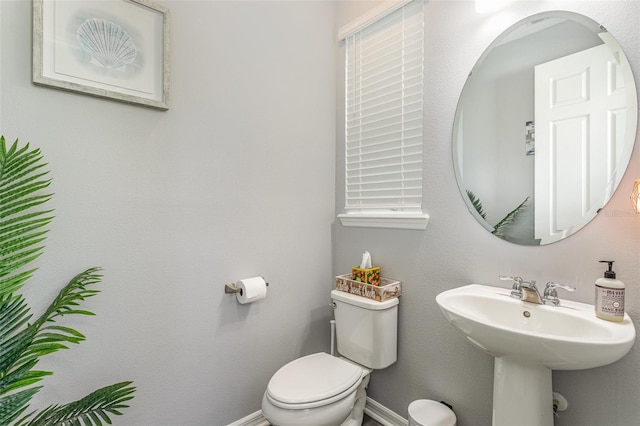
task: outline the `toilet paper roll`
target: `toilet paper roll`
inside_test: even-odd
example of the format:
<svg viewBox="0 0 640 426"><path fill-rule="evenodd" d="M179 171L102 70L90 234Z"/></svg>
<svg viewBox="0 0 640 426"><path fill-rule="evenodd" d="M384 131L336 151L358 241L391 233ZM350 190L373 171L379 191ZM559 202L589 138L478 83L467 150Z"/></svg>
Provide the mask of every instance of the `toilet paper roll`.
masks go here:
<svg viewBox="0 0 640 426"><path fill-rule="evenodd" d="M240 289L240 292L236 293L237 300L241 304L251 303L266 297L267 291L267 284L262 277L251 277L236 282L236 288Z"/></svg>

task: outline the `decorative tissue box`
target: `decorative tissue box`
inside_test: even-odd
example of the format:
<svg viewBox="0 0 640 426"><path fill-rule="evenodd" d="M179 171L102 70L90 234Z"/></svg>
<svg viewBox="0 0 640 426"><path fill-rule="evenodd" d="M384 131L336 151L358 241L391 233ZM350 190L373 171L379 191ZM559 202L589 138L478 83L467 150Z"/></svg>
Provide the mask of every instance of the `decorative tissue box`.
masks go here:
<svg viewBox="0 0 640 426"><path fill-rule="evenodd" d="M363 268L353 266L351 273L351 279L357 281L373 285L375 286L379 285L380 279L380 267Z"/></svg>
<svg viewBox="0 0 640 426"><path fill-rule="evenodd" d="M353 280L351 278L350 274L336 276L336 289L345 292L381 302L401 295L401 282L396 280L385 278L380 278L379 285L376 286Z"/></svg>

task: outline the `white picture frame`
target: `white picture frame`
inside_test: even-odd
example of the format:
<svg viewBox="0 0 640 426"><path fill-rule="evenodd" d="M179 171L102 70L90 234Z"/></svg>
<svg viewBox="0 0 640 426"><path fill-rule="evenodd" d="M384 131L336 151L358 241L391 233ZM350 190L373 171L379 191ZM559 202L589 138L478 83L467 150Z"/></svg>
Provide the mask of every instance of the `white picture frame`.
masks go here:
<svg viewBox="0 0 640 426"><path fill-rule="evenodd" d="M33 0L33 84L65 90L168 111L169 83L169 10L145 0Z"/></svg>

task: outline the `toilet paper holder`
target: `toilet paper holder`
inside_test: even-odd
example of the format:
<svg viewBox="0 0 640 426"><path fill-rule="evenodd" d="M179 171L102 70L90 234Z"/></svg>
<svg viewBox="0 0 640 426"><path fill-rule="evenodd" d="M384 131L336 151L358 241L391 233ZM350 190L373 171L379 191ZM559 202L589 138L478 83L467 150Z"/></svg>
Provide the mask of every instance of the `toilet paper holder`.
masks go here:
<svg viewBox="0 0 640 426"><path fill-rule="evenodd" d="M235 283L226 283L225 285L224 292L228 294L232 294L239 293L242 295L242 289L236 287ZM268 288L269 284L266 280L265 280L265 284Z"/></svg>

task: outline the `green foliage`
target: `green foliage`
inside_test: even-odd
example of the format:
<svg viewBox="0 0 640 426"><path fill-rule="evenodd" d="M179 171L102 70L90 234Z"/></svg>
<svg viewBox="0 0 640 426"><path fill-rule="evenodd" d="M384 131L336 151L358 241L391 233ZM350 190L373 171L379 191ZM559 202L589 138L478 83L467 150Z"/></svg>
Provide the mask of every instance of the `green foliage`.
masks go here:
<svg viewBox="0 0 640 426"><path fill-rule="evenodd" d="M504 232L506 227L513 222L518 214L526 208L526 204L529 198L530 197L526 197L524 201L513 210L510 212L495 225L491 233L501 238L504 238ZM484 219L486 220L486 214L483 210L483 205L479 198L470 190L466 190L467 195L478 214Z"/></svg>
<svg viewBox="0 0 640 426"><path fill-rule="evenodd" d="M529 198L528 196L522 203L509 213L500 221L494 226L494 230L491 232L495 235L502 238L504 237L504 231L507 225L508 225L514 221L516 217L520 212L526 208L526 204Z"/></svg>
<svg viewBox="0 0 640 426"><path fill-rule="evenodd" d="M51 199L51 194L42 193L51 184L39 149L30 150L29 145L19 148L16 140L8 150L4 138L0 136L0 425L16 424L21 426L62 425L101 425L103 421L110 424L109 414L120 415L126 401L130 400L135 389L130 382L124 382L102 388L84 398L66 405L52 405L40 412L34 411L24 415L32 398L42 387L38 382L53 373L35 369L39 359L43 356L79 343L85 339L84 335L72 328L55 323L69 315L95 315L89 311L80 309L80 303L100 292L90 287L102 281L99 268L90 268L74 277L60 292L43 314L32 322L32 315L22 295L18 292L37 269L28 266L42 254L47 225L52 221L51 210L42 210L42 205Z"/></svg>
<svg viewBox="0 0 640 426"><path fill-rule="evenodd" d="M17 140L7 152L4 137L0 137L0 299L4 299L18 290L33 273L35 269L23 270L23 268L41 254L43 247L40 243L44 240L45 227L52 219L50 210L31 211L31 209L44 203L51 198L51 194L38 193L49 186L50 180L45 178L48 172L41 169L47 165L42 162L42 157L38 149L30 151L28 144L21 149L17 148Z"/></svg>
<svg viewBox="0 0 640 426"><path fill-rule="evenodd" d="M482 204L475 194L471 191L470 190L466 190L466 192L472 204L477 212L482 218L486 220L486 214L483 210L483 208Z"/></svg>
<svg viewBox="0 0 640 426"><path fill-rule="evenodd" d="M18 422L15 426L38 426L67 425L102 425L102 421L111 424L109 414L121 415L120 409L129 407L123 403L132 399L135 388L130 386L132 382L123 382L102 388L79 400L62 406L58 405L52 405L42 411L29 422Z"/></svg>

